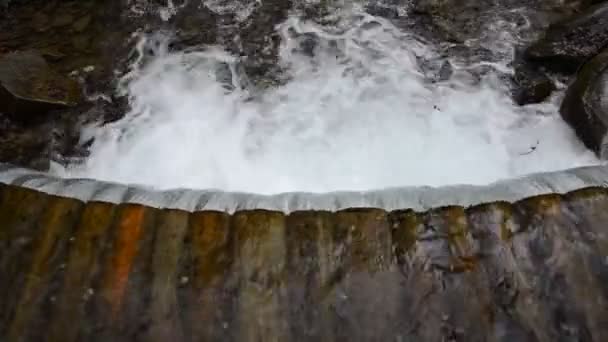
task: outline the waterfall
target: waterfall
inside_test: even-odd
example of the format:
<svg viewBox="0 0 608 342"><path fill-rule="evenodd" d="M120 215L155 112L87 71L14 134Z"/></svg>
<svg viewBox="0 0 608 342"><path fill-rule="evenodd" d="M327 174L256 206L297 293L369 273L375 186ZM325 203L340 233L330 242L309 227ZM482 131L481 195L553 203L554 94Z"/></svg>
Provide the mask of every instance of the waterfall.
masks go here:
<svg viewBox="0 0 608 342"><path fill-rule="evenodd" d="M205 46L176 51L170 49L171 36L158 32L141 34L129 73L122 77L120 91L129 96L131 108L121 120L110 124L89 126L83 132L83 140L94 139L88 158L67 166L53 169L56 175L68 178L88 178L127 184L138 184L160 190L179 188L206 189L263 194L303 192L367 191L398 187L472 185L480 186L525 175L600 164L597 158L581 144L559 115L556 105L561 97L559 93L545 103L520 107L512 102L504 78L512 73L510 64L517 33L499 21L493 24L497 35L484 37L476 43L496 53L494 61L473 63L460 60L455 56L441 56L437 46L381 17L368 14L359 3L349 3L330 10L331 20L309 20L296 8L274 29L280 40L276 63L282 72L254 83L242 65L248 61L228 52L225 45ZM235 10L238 20L246 21L255 6L252 1L231 9L228 2L213 1L209 7L220 14Z"/></svg>

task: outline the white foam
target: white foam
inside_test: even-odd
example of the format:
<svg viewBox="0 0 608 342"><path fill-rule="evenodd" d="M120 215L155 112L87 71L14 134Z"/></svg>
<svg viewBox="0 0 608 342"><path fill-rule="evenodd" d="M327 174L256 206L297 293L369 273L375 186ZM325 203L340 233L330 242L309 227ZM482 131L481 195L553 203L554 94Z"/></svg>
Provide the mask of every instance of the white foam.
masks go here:
<svg viewBox="0 0 608 342"><path fill-rule="evenodd" d="M215 13L221 15L229 14L233 14L239 22L246 20L252 13L255 8L260 4L262 0L241 0L237 1L231 0L203 0L202 3L209 9Z"/></svg>
<svg viewBox="0 0 608 342"><path fill-rule="evenodd" d="M284 85L253 93L242 89L243 76L236 73L238 62L217 49L195 52L169 53L161 49L154 58L135 67L129 79L128 90L133 108L121 121L102 127L93 127L83 132L83 137L95 137L90 156L83 164L55 170L57 174L67 177L86 177L115 182L145 184L160 189L177 188L216 189L267 194L296 191L317 192L376 189L397 186L467 184L485 184L530 173L559 170L599 163L595 156L583 147L559 116L555 102L521 108L513 104L500 82L492 74L475 83L466 71L457 69L449 81L431 84L417 67L416 58L435 58L433 50L387 23L368 16L352 15L345 18L340 29L322 27L292 18L280 27L283 39L280 59L290 79ZM293 32L314 34L319 39L313 58L294 50L299 42ZM226 90L215 70L226 64L232 68L234 90Z"/></svg>

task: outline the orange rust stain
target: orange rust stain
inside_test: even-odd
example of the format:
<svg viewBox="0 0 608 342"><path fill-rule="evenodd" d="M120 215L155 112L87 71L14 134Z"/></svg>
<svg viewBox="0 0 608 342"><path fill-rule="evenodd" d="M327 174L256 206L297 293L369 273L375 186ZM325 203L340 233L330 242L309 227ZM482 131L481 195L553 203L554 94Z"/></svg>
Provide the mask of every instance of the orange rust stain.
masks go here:
<svg viewBox="0 0 608 342"><path fill-rule="evenodd" d="M114 254L111 260L111 265L109 270L107 287L109 290L109 300L111 307L112 316L115 317L122 305L123 298L126 290L129 275L136 255L138 250L138 246L143 230L143 224L145 209L143 206L132 206L125 209L118 224L118 230L114 250Z"/></svg>

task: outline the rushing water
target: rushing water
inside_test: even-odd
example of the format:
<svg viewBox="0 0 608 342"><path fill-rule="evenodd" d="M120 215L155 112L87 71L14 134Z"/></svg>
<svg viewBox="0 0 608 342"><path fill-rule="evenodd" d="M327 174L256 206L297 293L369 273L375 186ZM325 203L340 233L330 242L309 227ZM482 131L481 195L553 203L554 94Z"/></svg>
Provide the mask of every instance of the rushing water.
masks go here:
<svg viewBox="0 0 608 342"><path fill-rule="evenodd" d="M515 106L496 73L491 72L478 79L470 74L471 66L454 63L454 71L449 79L432 82L419 65L419 60L440 61L434 48L388 22L353 8L341 11L330 27L304 21L295 13L277 29L282 39L280 62L285 78L284 84L263 89L249 86L236 57L229 55L219 46L184 52L167 52L166 44L150 45L150 38L143 38L139 46L140 56L123 80L133 108L122 120L103 126L90 127L83 131L83 139L96 138L85 162L54 171L66 177L86 177L119 182L146 184L162 189L180 187L252 192L265 194L295 191L323 192L338 190L361 190L410 185L485 184L530 173L552 171L599 163L592 153L586 150L559 116L555 98L544 104L522 107ZM508 73L507 58L493 67ZM502 37L500 49L509 50L508 38ZM156 49L153 57L144 53L151 45ZM220 10L222 1L212 1ZM243 4L245 13L251 9Z"/></svg>

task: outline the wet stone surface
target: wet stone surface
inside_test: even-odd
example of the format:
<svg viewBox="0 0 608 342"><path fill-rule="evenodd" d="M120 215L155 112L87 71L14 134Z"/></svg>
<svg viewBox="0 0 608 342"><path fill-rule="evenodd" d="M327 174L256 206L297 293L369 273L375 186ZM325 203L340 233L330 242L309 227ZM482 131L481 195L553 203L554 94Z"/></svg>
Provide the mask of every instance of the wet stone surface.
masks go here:
<svg viewBox="0 0 608 342"><path fill-rule="evenodd" d="M17 106L10 98L3 96L0 115L5 121L0 136L9 143L0 145L0 157L2 161L44 170L48 167L49 161L59 155L73 153L79 133L81 122L101 119L97 116L90 116L92 106L104 107L108 104L88 100L85 96L112 88L113 78L112 71L126 54L121 51L121 45L126 44L132 27L122 20L123 13L120 1L12 1L0 14L0 60L8 61L15 64L0 70L4 87L19 100ZM29 77L19 74L20 70Z"/></svg>
<svg viewBox="0 0 608 342"><path fill-rule="evenodd" d="M526 53L526 58L531 61L560 72L575 72L578 68L608 45L608 4L603 3L591 7L580 13L568 17L550 26L544 36L529 47Z"/></svg>
<svg viewBox="0 0 608 342"><path fill-rule="evenodd" d="M606 135L608 124L608 103L606 99L608 95L608 50L605 51L596 56L582 67L575 80L570 86L567 91L560 110L562 116L567 123L574 129L576 133L588 148L594 151L601 158L608 158L608 143L606 140Z"/></svg>
<svg viewBox="0 0 608 342"><path fill-rule="evenodd" d="M30 122L35 121L50 111L62 109L75 106L79 100L80 90L76 81L61 75L49 67L41 54L35 51L24 51L4 54L0 59L0 112L10 115L13 120L19 122Z"/></svg>
<svg viewBox="0 0 608 342"><path fill-rule="evenodd" d="M0 283L0 303L6 309L0 312L0 339L12 341L23 335L37 341L47 337L67 342L83 339L99 341L226 340L381 341L603 341L608 337L607 238L605 227L608 210L608 194L604 188L589 188L562 195L551 194L533 197L514 203L500 202L483 204L468 208L451 206L420 212L402 210L391 212L370 208L347 209L336 212L302 211L289 214L263 210L239 211L232 215L211 211L190 212L152 208L131 204L85 203L10 186L0 186L0 245L0 279L13 279ZM19 205L26 200L31 206Z"/></svg>

